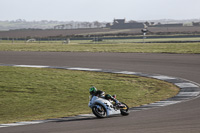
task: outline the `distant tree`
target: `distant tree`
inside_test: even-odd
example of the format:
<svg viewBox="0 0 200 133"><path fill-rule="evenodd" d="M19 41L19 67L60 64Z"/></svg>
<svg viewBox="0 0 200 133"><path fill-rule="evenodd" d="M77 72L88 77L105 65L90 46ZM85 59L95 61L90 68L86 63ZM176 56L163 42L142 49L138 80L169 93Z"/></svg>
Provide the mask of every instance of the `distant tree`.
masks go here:
<svg viewBox="0 0 200 133"><path fill-rule="evenodd" d="M99 28L101 25L102 24L97 21L95 21L93 22L95 27Z"/></svg>
<svg viewBox="0 0 200 133"><path fill-rule="evenodd" d="M88 23L89 28L92 28L92 23Z"/></svg>

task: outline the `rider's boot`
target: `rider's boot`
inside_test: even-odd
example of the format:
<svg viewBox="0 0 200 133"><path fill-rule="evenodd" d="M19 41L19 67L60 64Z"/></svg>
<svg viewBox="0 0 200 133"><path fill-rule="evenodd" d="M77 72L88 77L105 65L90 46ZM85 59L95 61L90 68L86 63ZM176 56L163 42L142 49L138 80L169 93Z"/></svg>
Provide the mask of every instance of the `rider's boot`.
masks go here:
<svg viewBox="0 0 200 133"><path fill-rule="evenodd" d="M120 109L122 109L126 107L126 106L120 103L116 104L116 107Z"/></svg>

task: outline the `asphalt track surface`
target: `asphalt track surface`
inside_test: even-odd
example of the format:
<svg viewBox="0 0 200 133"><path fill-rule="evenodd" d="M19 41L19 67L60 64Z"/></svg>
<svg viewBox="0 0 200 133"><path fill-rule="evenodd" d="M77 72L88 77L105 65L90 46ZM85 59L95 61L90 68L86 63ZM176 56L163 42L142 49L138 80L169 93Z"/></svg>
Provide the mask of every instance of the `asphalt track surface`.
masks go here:
<svg viewBox="0 0 200 133"><path fill-rule="evenodd" d="M0 52L0 63L8 64L29 65L37 65L60 66L76 67L95 68L140 72L152 74L159 74L182 78L190 80L200 84L200 54L158 54L136 53L88 53L58 52L60 53L54 52ZM67 121L51 122L40 124L22 126L3 128L0 129L0 133L71 133L81 133L104 132L113 132L118 133L122 132L139 133L200 133L200 98L195 98L195 99L188 101L168 106L135 112L131 112L129 116L124 117L120 116L103 119L86 119Z"/></svg>

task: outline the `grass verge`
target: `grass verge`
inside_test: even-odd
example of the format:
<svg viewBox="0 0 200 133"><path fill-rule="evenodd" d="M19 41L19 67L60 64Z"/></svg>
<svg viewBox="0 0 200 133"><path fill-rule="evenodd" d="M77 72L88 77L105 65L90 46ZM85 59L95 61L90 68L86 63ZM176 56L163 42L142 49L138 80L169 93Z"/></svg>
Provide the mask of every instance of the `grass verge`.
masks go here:
<svg viewBox="0 0 200 133"><path fill-rule="evenodd" d="M0 123L8 123L20 121L34 120L43 119L63 117L75 115L85 113L92 113L88 106L89 96L89 88L93 85L109 94L117 94L118 99L126 103L131 107L153 102L168 98L173 96L178 93L179 89L173 85L165 82L153 79L135 76L131 75L117 74L113 74L93 72L76 71L66 70L51 69L29 68L22 68L1 66L0 69Z"/></svg>
<svg viewBox="0 0 200 133"><path fill-rule="evenodd" d="M69 44L64 44L56 42L52 43L0 43L0 51L41 51L62 52L124 52L145 53L189 53L196 54L200 53L200 44L199 42L193 43L141 43L121 42L119 41L118 43L114 42L106 42L92 43L87 41L85 41L80 42L73 42Z"/></svg>

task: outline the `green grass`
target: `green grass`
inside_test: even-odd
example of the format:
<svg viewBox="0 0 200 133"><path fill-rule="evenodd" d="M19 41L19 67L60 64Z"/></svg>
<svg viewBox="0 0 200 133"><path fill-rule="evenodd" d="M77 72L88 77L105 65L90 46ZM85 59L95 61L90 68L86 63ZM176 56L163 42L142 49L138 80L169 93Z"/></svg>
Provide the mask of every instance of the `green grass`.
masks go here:
<svg viewBox="0 0 200 133"><path fill-rule="evenodd" d="M192 43L136 43L139 42L143 42L143 40L141 39L113 39L111 40L106 40L98 42L93 42L90 40L72 40L70 44L62 44L62 41L39 41L31 43L27 43L24 41L14 40L14 42L5 40L1 40L0 43L0 51L41 51L62 52L124 52L145 53L178 53L199 54L200 52L200 42ZM149 39L145 39L146 42L152 42L173 41L183 41L200 40L200 38L196 37L197 38L169 38Z"/></svg>
<svg viewBox="0 0 200 133"><path fill-rule="evenodd" d="M158 42L173 41L200 41L200 38L199 37L189 38L156 38L152 39L147 37L145 40L141 39L112 39L104 40L104 43L129 43L144 42L142 41L149 42Z"/></svg>
<svg viewBox="0 0 200 133"><path fill-rule="evenodd" d="M176 95L179 89L171 84L161 81L153 79L135 76L131 75L115 74L92 72L77 71L54 69L28 68L9 67L1 66L0 69L0 123L7 123L21 121L34 120L63 117L70 116L85 113L92 113L88 106L89 96L89 87L95 85L97 88L102 90L109 94L117 94L118 99L126 103L131 107L153 102L168 98Z"/></svg>
<svg viewBox="0 0 200 133"><path fill-rule="evenodd" d="M114 43L104 44L96 44L92 43L88 44L86 43L82 44L78 43L74 43L72 42L71 44L51 43L13 43L15 44L9 43L0 43L0 51L44 51L63 52L125 52L144 53L196 53L194 54L200 53L200 43L120 43L112 44Z"/></svg>

